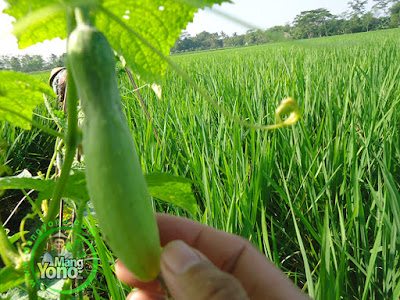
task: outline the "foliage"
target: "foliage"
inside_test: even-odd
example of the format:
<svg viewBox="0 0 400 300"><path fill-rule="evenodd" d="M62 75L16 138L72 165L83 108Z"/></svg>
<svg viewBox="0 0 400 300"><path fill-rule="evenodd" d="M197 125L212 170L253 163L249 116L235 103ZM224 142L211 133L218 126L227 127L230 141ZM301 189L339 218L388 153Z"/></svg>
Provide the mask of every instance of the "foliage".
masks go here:
<svg viewBox="0 0 400 300"><path fill-rule="evenodd" d="M254 45L284 41L292 38L300 39L336 35L386 29L399 27L399 15L398 10L399 2L394 0L374 0L377 2L369 12L365 10L366 1L348 1L351 11L343 13L342 15L334 15L325 8L321 8L302 12L296 16L291 25L277 26L264 30L250 30L244 34L233 33L230 37L223 32L217 33L202 32L191 37L187 32L182 32L170 50L171 53L178 53L192 51L207 50L248 45ZM15 57L6 57L0 58L0 69L12 69L16 71L30 72L53 68L53 67L65 65L65 59L64 55L58 58L53 55L45 62L40 63L40 59L36 56L32 56L26 55L21 58ZM126 21L131 18L130 12L123 15ZM161 6L159 8L163 9L165 7Z"/></svg>
<svg viewBox="0 0 400 300"><path fill-rule="evenodd" d="M396 28L400 26L400 2L398 2L390 8L391 18L391 24L390 22L391 27Z"/></svg>
<svg viewBox="0 0 400 300"><path fill-rule="evenodd" d="M400 219L399 196L400 168L399 103L400 87L397 79L400 74L398 29L381 32L286 43L187 55L175 56L172 61L179 65L224 108L233 114L248 116L251 122L270 123L274 118L273 114L277 98L294 95L301 100L303 117L299 125L290 130L279 130L271 134L242 127L217 110L204 104L198 89L190 88L183 79L168 69L164 80L163 100L158 99L151 90L142 89L143 96L152 114L152 123L148 122L134 96L134 90L127 79L120 78L126 116L137 144L144 172L167 172L187 177L197 183L196 195L200 208L197 215L189 216L214 227L239 234L250 240L312 297L323 300L331 297L349 299L397 299L400 295L399 248ZM97 235L96 244L102 259L106 283L98 281L91 287L95 296L100 290L116 299L125 295L128 289L115 281L112 268L107 262L114 263L115 257ZM180 207L155 201L156 210L188 216ZM95 221L88 212L87 226L97 230ZM160 134L161 142L152 135L153 125ZM142 76L138 86L145 86Z"/></svg>
<svg viewBox="0 0 400 300"><path fill-rule="evenodd" d="M200 183L197 195L204 213L196 219L215 227L247 237L294 281L316 299L395 299L399 298L400 272L399 216L397 210L400 186L400 86L398 78L400 70L399 34L400 29L281 43L173 56L183 68L228 109L250 117L251 121L263 120L266 124L271 121L276 98L290 93L301 99L302 120L289 131L281 130L268 134L243 128L201 102L199 95L170 70L166 75L163 102L156 98L150 90L143 89L143 98L152 114L153 124L159 132L163 132L162 149L158 149L157 140L147 133L152 129L143 115L135 113L141 108L126 86L127 115L135 121L135 136L147 171L173 171ZM182 213L169 207L168 212ZM167 209L159 203L159 209Z"/></svg>
<svg viewBox="0 0 400 300"><path fill-rule="evenodd" d="M310 38L314 37L314 34L317 33L319 37L327 35L326 23L334 17L327 9L316 9L318 10L307 11L303 12L295 18L294 23L296 28L299 33L306 34L307 37ZM302 38L302 35L296 37Z"/></svg>
<svg viewBox="0 0 400 300"><path fill-rule="evenodd" d="M359 17L365 14L365 7L368 2L368 0L353 0L348 2L349 6L352 10L351 15L352 17L355 16Z"/></svg>
<svg viewBox="0 0 400 300"><path fill-rule="evenodd" d="M188 179L182 178L168 174L155 173L145 175L146 182L148 186L150 194L157 199L176 205L186 210L191 214L196 216L197 210L197 205L192 193L191 186L192 182ZM39 200L50 199L54 190L56 183L54 180L44 180L39 176L34 177L26 170L26 172L15 176L0 178L0 190L15 189L32 189L41 192L37 198ZM87 191L85 173L75 170L74 174L69 177L68 182L63 192L63 196L67 198L75 201L80 204L88 202L90 199Z"/></svg>

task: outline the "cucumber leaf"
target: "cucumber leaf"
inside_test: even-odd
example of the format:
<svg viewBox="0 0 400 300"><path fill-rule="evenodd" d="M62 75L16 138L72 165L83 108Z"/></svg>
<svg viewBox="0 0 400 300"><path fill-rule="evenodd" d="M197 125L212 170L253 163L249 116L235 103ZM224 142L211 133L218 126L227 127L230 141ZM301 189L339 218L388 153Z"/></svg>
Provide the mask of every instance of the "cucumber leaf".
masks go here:
<svg viewBox="0 0 400 300"><path fill-rule="evenodd" d="M194 14L198 9L207 6L211 6L215 3L222 3L222 0L212 1L175 1L155 0L151 1L141 0L132 0L124 1L122 6L120 0L105 0L102 6L116 16L120 17L123 22L137 33L165 56L169 55L170 50L174 45L182 30L185 29L188 23L193 21ZM118 23L102 13L96 17L96 27L105 34L111 45L118 55L123 56L129 69L133 72L141 76L146 82L151 83L161 84L161 79L167 68L168 63L160 58L161 57L139 39L134 36Z"/></svg>
<svg viewBox="0 0 400 300"><path fill-rule="evenodd" d="M5 2L9 4L9 8L3 11L18 20L14 23L13 34L17 37L19 48L25 48L40 42L53 39L57 37L64 39L67 37L66 16L66 12L65 8L58 0L42 0L38 1L24 0L6 0Z"/></svg>
<svg viewBox="0 0 400 300"><path fill-rule="evenodd" d="M187 24L193 21L194 14L199 8L203 8L229 1L221 0L166 0L129 0L125 1L119 0L77 0L73 1L45 0L38 1L24 0L6 0L10 7L3 12L17 18L14 27L14 33L17 37L20 48L24 48L39 42L57 37L63 38L67 37L66 28L66 8L80 5L88 5L94 15L96 27L105 34L111 45L119 56L121 56L131 70L149 83L160 84L162 77L166 70L168 63L160 57L160 53L165 56L169 55L170 48L174 46L175 40L179 37L181 30L186 28ZM114 19L108 13L112 14L157 50L158 54L130 31Z"/></svg>
<svg viewBox="0 0 400 300"><path fill-rule="evenodd" d="M42 81L26 74L9 71L0 71L0 121L6 121L16 126L18 126L24 129L30 129L30 124L32 120L33 111L37 106L43 102L43 94L53 97L55 97L52 89Z"/></svg>
<svg viewBox="0 0 400 300"><path fill-rule="evenodd" d="M166 173L152 173L145 175L146 182L148 186L150 194L153 197L180 207L194 215L197 211L197 204L191 188L193 182L191 180ZM40 178L29 176L29 172L25 172L25 177L20 175L0 178L0 190L13 189L33 189L40 192L37 200L50 199L57 182L53 180L44 180ZM86 183L85 172L78 171L69 177L62 196L83 204L87 203L90 198L87 190Z"/></svg>
<svg viewBox="0 0 400 300"><path fill-rule="evenodd" d="M49 199L52 197L53 191L56 185L56 180L44 180L38 177L32 177L28 175L23 177L20 175L16 176L4 177L0 178L0 190L13 189L32 189L41 192L38 196L38 200ZM77 172L69 176L66 186L63 192L63 197L65 197L77 201L82 202L83 204L89 200L89 196L86 187L86 181L84 172ZM26 172L27 175L29 172Z"/></svg>
<svg viewBox="0 0 400 300"><path fill-rule="evenodd" d="M145 175L146 180L151 196L166 202L171 203L182 208L195 215L197 211L197 204L192 191L192 181L188 179L181 177L176 176L166 173L153 173Z"/></svg>

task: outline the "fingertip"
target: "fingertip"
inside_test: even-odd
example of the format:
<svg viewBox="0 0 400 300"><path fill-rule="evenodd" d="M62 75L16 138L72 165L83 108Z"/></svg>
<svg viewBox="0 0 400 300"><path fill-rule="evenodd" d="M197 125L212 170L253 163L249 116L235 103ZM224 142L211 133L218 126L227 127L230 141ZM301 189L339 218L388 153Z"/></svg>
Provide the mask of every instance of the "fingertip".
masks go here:
<svg viewBox="0 0 400 300"><path fill-rule="evenodd" d="M119 259L116 263L115 267L115 271L118 278L123 282L134 288L139 288L148 292L162 294L163 292L160 283L156 280L155 280L148 282L143 282L136 278L136 277Z"/></svg>
<svg viewBox="0 0 400 300"><path fill-rule="evenodd" d="M120 260L117 260L115 263L115 272L118 278L123 281L129 280L129 279L134 276L131 273Z"/></svg>
<svg viewBox="0 0 400 300"><path fill-rule="evenodd" d="M115 270L117 277L120 277L121 271L122 265L123 267L122 261L121 263L119 259L118 258L115 262Z"/></svg>
<svg viewBox="0 0 400 300"><path fill-rule="evenodd" d="M171 242L165 246L161 256L161 268L162 270L166 268L176 274L181 274L186 272L191 266L200 263L200 258L194 250L181 240L177 240Z"/></svg>
<svg viewBox="0 0 400 300"><path fill-rule="evenodd" d="M127 296L126 300L164 300L166 299L165 296L157 294L151 293L149 293L145 291L139 290L137 290L132 292Z"/></svg>

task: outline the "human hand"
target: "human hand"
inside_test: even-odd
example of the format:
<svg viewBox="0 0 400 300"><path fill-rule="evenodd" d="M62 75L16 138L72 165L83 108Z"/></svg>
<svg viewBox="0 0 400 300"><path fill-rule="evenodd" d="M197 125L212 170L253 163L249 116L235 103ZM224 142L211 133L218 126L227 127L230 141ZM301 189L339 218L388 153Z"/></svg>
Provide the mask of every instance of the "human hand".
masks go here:
<svg viewBox="0 0 400 300"><path fill-rule="evenodd" d="M197 300L214 299L212 300L259 299L310 299L294 285L291 281L248 241L238 236L221 231L187 219L165 214L156 214L160 234L161 244L164 248L161 257L161 274L171 294L175 300L181 300L186 299ZM138 280L119 260L116 265L116 273L120 279L131 286L140 289L129 294L128 299L133 300L165 299L159 281L154 281L145 283Z"/></svg>

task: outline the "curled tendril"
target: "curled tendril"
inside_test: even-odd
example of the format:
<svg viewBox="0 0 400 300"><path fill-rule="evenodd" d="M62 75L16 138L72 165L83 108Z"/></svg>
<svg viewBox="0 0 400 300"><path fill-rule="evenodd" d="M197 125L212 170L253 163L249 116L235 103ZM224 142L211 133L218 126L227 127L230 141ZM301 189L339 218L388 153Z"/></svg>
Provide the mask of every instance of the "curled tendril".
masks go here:
<svg viewBox="0 0 400 300"><path fill-rule="evenodd" d="M25 233L24 235L25 228L24 230L26 220L29 219L34 219L34 218L37 214L37 212L32 212L34 213L28 214L21 220L20 225L21 239L25 245L26 244L29 242L25 239Z"/></svg>
<svg viewBox="0 0 400 300"><path fill-rule="evenodd" d="M280 105L277 107L276 112L276 125L283 125L280 127L289 126L290 126L296 123L300 118L300 109L297 103L294 99L290 97L285 99L281 101ZM288 117L283 121L282 122L282 117L286 115L288 115Z"/></svg>
<svg viewBox="0 0 400 300"><path fill-rule="evenodd" d="M273 130L294 125L301 117L300 108L295 100L291 97L283 99L279 105L276 109L275 114L276 123L271 125L253 125L248 123L242 124L245 122L240 121L242 125L257 129L268 130ZM284 116L288 116L285 119Z"/></svg>

